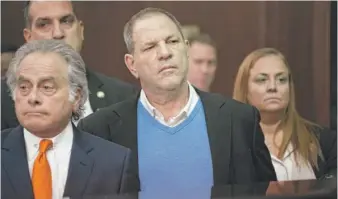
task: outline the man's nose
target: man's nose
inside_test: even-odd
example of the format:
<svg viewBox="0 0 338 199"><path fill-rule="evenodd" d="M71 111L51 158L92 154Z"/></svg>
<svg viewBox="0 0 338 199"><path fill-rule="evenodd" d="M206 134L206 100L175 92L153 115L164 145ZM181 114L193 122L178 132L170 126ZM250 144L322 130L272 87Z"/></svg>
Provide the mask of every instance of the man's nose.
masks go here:
<svg viewBox="0 0 338 199"><path fill-rule="evenodd" d="M209 70L208 68L209 68L208 64L204 62L203 62L200 67L201 72L204 74L208 74Z"/></svg>
<svg viewBox="0 0 338 199"><path fill-rule="evenodd" d="M159 43L159 51L158 49L159 58L160 60L164 60L168 59L172 57L172 53L171 51L165 43L161 43L160 45Z"/></svg>
<svg viewBox="0 0 338 199"><path fill-rule="evenodd" d="M61 23L55 23L53 27L53 31L52 33L53 39L60 40L60 39L64 39L65 35L64 31L60 24Z"/></svg>
<svg viewBox="0 0 338 199"><path fill-rule="evenodd" d="M29 104L33 106L39 105L43 104L42 103L41 97L40 97L37 89L33 89L29 94L28 101Z"/></svg>

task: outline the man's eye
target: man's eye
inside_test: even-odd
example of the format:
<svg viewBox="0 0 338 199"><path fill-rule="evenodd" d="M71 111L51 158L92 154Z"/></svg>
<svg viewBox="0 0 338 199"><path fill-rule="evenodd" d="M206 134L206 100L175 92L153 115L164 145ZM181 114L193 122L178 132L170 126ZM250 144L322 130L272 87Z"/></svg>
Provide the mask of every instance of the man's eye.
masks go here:
<svg viewBox="0 0 338 199"><path fill-rule="evenodd" d="M48 85L44 85L43 88L45 91L52 91L54 88L53 87Z"/></svg>
<svg viewBox="0 0 338 199"><path fill-rule="evenodd" d="M39 28L43 28L47 26L49 24L46 22L40 22L35 25Z"/></svg>
<svg viewBox="0 0 338 199"><path fill-rule="evenodd" d="M149 46L145 48L144 47L144 51L152 50L151 49L155 46Z"/></svg>
<svg viewBox="0 0 338 199"><path fill-rule="evenodd" d="M180 41L173 39L175 40L169 40L169 43L174 43L172 44L177 43Z"/></svg>
<svg viewBox="0 0 338 199"><path fill-rule="evenodd" d="M25 85L20 85L19 89L20 87L20 90L26 90L28 87Z"/></svg>

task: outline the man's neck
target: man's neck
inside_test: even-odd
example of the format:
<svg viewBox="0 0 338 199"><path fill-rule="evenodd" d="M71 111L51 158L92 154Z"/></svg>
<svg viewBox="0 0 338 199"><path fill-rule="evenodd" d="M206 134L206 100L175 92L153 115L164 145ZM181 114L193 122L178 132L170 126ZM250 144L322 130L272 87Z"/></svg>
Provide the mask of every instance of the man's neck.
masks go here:
<svg viewBox="0 0 338 199"><path fill-rule="evenodd" d="M54 127L46 129L45 129L42 131L36 131L29 129L27 129L28 131L38 137L46 139L50 139L56 137L58 135L66 128L70 121L65 121L61 124L57 126L59 127Z"/></svg>
<svg viewBox="0 0 338 199"><path fill-rule="evenodd" d="M155 93L151 92L144 91L148 100L150 104L160 112L161 112L164 117L165 121L169 120L169 118L176 116L182 109L187 103L189 99L189 86L187 82L184 82L180 87L174 90L168 91L160 91Z"/></svg>

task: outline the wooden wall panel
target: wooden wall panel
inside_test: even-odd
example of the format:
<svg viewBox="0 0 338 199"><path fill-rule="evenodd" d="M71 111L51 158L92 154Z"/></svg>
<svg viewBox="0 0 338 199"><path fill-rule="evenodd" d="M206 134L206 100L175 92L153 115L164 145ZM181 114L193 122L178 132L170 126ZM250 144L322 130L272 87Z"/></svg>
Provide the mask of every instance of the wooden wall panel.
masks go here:
<svg viewBox="0 0 338 199"><path fill-rule="evenodd" d="M329 91L330 83L330 2L286 2L282 1L236 2L184 2L176 1L172 2L160 1L156 2L146 1L125 2L121 1L109 2L109 1L76 2L78 14L85 24L85 40L82 54L88 66L98 71L133 83L137 83L127 70L123 61L123 56L126 51L122 34L124 24L132 15L141 9L149 6L163 8L174 14L182 24L195 24L200 26L202 31L208 32L215 40L219 48L219 66L215 81L212 87L212 91L231 96L233 89L233 83L239 65L245 56L253 50L265 46L278 48L286 55L295 78L298 110L304 117L324 125L329 125L330 118L329 109L330 95ZM2 2L1 10L2 22L1 26L2 34L1 41L8 41L18 44L22 44L22 29L23 25L22 2Z"/></svg>

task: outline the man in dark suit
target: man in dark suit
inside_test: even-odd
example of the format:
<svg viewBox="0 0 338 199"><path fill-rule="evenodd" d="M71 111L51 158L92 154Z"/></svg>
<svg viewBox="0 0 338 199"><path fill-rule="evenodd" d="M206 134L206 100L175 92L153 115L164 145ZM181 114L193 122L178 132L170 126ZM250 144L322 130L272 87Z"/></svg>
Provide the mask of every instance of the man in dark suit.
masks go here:
<svg viewBox="0 0 338 199"><path fill-rule="evenodd" d="M72 121L79 119L83 113L83 107L87 97L88 91L84 62L79 54L70 46L61 41L53 40L37 40L27 43L19 49L7 72L7 82L14 100L16 112L20 125L14 128L3 130L1 134L1 198L24 198L47 199L67 197L81 197L85 195L100 195L115 194L129 191L138 190L138 180L132 176L129 170L131 153L129 149L77 129Z"/></svg>
<svg viewBox="0 0 338 199"><path fill-rule="evenodd" d="M26 27L23 32L25 40L28 41L43 39L51 39L62 40L73 47L76 51L80 53L84 37L84 25L82 21L77 18L73 8L72 2L68 1L28 1L25 6L24 12ZM90 92L88 100L85 105L84 117L99 109L123 100L135 93L138 89L131 85L120 80L97 73L87 69L86 75ZM14 106L9 94L9 90L4 80L2 81L1 88L2 92L1 98L2 102L1 107L1 129L11 128L17 126L18 122L14 110Z"/></svg>
<svg viewBox="0 0 338 199"><path fill-rule="evenodd" d="M80 121L79 128L108 140L118 143L133 150L132 165L132 171L139 177L141 184L141 190L173 187L188 188L209 187L215 185L238 183L248 183L260 181L271 181L276 180L276 176L267 147L265 145L263 135L259 124L260 118L257 110L253 107L216 94L202 92L190 85L186 78L188 65L187 44L183 37L179 22L169 13L163 10L154 8L147 8L134 15L126 25L124 31L124 37L129 53L125 55L125 63L132 74L140 80L142 89L140 93L131 98L101 110Z"/></svg>

